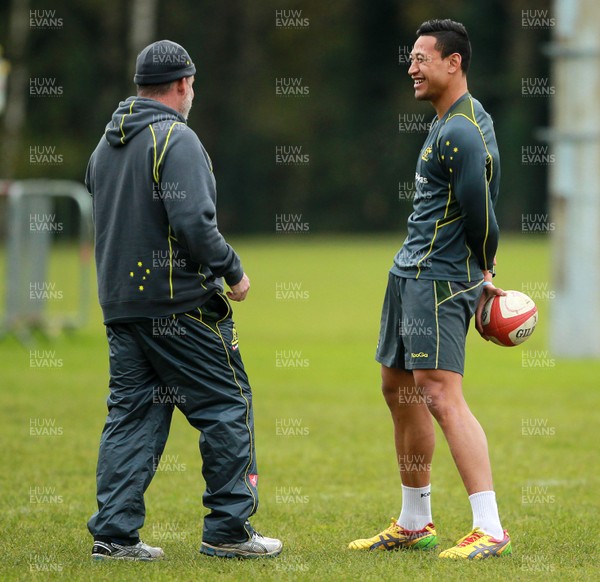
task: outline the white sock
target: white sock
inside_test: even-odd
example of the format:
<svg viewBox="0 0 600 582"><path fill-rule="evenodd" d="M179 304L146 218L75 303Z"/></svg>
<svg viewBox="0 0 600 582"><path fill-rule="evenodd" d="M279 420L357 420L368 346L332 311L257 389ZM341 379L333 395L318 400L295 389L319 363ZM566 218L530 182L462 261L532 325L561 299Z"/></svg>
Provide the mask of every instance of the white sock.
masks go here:
<svg viewBox="0 0 600 582"><path fill-rule="evenodd" d="M432 522L430 494L431 496L431 485L419 488L413 488L402 485L402 509L397 523L405 529L414 531L423 529L426 525Z"/></svg>
<svg viewBox="0 0 600 582"><path fill-rule="evenodd" d="M504 535L499 516L496 500L496 496L494 491L483 491L472 494L468 497L471 504L473 515L473 528L479 528L487 534L499 540L503 539Z"/></svg>

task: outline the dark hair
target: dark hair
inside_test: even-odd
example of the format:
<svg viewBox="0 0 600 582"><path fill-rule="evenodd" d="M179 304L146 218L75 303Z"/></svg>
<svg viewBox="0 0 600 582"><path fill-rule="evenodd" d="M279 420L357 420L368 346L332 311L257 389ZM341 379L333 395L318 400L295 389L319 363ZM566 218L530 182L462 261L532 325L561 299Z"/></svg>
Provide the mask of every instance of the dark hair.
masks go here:
<svg viewBox="0 0 600 582"><path fill-rule="evenodd" d="M442 59L454 53L460 54L461 58L461 68L464 74L468 72L471 56L471 47L467 31L463 24L449 19L434 19L423 22L416 32L417 37L424 36L432 36L436 38L435 49L441 52Z"/></svg>

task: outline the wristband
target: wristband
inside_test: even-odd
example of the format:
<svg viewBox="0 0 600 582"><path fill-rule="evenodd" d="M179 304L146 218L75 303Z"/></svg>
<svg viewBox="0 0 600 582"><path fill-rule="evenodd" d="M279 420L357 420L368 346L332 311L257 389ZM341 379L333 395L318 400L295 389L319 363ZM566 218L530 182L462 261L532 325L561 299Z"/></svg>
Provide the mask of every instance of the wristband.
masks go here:
<svg viewBox="0 0 600 582"><path fill-rule="evenodd" d="M484 281L482 284L482 286L491 285L492 285L492 282L488 281Z"/></svg>

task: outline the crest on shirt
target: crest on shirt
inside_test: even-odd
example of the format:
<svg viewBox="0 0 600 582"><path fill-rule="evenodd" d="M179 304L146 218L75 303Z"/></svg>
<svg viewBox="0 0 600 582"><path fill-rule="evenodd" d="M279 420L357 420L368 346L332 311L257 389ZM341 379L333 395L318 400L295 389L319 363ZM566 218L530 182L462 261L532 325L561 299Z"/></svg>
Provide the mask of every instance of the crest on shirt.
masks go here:
<svg viewBox="0 0 600 582"><path fill-rule="evenodd" d="M428 147L424 149L421 155L421 159L426 162L428 161L433 149L432 146L428 146Z"/></svg>

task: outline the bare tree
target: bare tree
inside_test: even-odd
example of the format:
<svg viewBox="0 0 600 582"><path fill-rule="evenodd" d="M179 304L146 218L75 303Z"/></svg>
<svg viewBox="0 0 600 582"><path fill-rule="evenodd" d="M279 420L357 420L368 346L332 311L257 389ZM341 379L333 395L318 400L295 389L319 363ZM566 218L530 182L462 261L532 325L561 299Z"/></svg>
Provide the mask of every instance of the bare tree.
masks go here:
<svg viewBox="0 0 600 582"><path fill-rule="evenodd" d="M157 15L158 0L134 0L131 6L131 20L129 42L130 57L129 62L134 63L139 52L146 46L155 40Z"/></svg>

